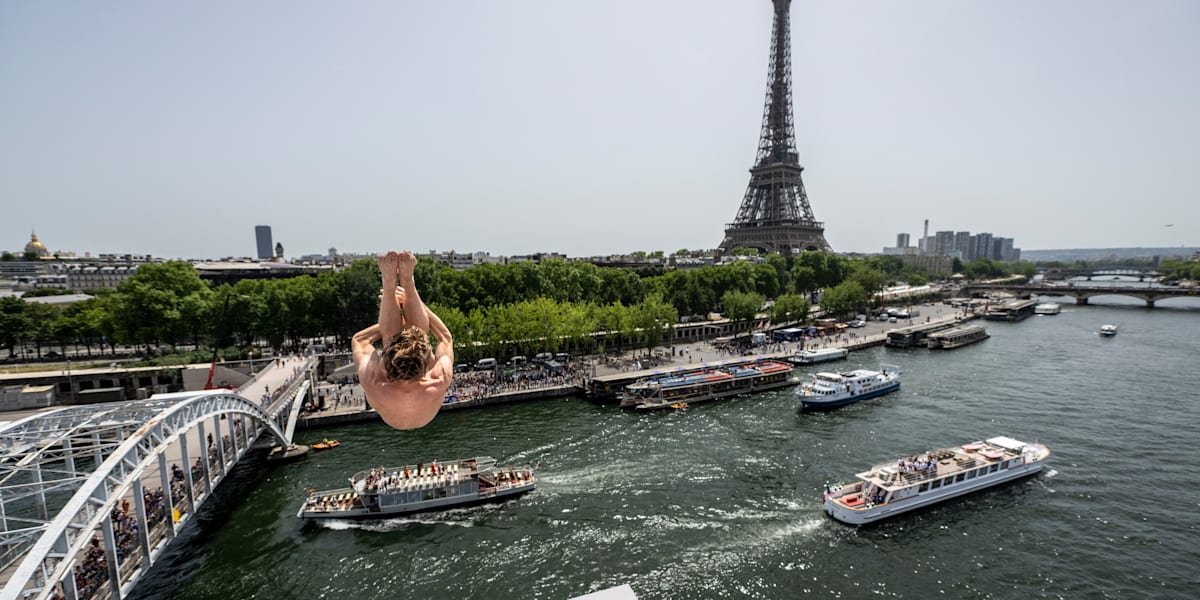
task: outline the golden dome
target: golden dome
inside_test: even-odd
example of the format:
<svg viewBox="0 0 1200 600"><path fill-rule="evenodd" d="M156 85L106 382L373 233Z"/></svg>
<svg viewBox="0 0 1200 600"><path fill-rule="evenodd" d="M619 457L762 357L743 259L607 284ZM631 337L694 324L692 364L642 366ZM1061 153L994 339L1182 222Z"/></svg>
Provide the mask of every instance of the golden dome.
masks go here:
<svg viewBox="0 0 1200 600"><path fill-rule="evenodd" d="M50 254L46 246L39 241L34 231L31 235L31 240L25 247L25 252L33 252L40 256L47 256Z"/></svg>

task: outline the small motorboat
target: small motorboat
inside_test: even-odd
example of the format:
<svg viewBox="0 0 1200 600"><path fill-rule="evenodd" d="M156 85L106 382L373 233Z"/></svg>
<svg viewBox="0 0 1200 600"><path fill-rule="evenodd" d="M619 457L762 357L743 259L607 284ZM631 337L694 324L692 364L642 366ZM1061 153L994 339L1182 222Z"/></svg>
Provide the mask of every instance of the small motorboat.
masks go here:
<svg viewBox="0 0 1200 600"><path fill-rule="evenodd" d="M1098 334L1102 336L1107 337L1111 337L1116 335L1118 330L1117 325L1113 324L1105 324L1100 327Z"/></svg>
<svg viewBox="0 0 1200 600"><path fill-rule="evenodd" d="M315 450L325 450L335 448L340 446L340 442L337 440L322 439L324 441L313 444L312 447Z"/></svg>
<svg viewBox="0 0 1200 600"><path fill-rule="evenodd" d="M688 408L688 404L685 402L679 402L675 403L671 403L670 408L675 409L681 409Z"/></svg>

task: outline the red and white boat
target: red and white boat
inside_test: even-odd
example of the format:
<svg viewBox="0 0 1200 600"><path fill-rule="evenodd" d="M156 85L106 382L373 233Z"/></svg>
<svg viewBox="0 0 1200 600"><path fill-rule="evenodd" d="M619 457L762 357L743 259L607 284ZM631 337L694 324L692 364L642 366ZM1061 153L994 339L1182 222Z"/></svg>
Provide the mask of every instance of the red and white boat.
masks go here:
<svg viewBox="0 0 1200 600"><path fill-rule="evenodd" d="M823 497L823 509L836 520L853 525L871 523L959 496L1039 473L1051 451L1041 443L1027 443L1001 436L956 447L933 450L899 459L857 474L855 482L826 487Z"/></svg>

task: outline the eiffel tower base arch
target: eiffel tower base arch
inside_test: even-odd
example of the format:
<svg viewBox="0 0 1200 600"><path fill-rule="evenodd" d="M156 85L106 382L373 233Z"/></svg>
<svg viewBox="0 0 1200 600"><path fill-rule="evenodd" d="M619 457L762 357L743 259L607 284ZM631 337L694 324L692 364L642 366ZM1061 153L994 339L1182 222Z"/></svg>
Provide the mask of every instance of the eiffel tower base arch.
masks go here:
<svg viewBox="0 0 1200 600"><path fill-rule="evenodd" d="M732 227L725 230L725 237L720 247L723 253L729 253L738 248L754 248L765 253L778 253L785 256L806 251L816 251L829 252L833 250L823 236L823 228L800 225L763 225L765 226Z"/></svg>

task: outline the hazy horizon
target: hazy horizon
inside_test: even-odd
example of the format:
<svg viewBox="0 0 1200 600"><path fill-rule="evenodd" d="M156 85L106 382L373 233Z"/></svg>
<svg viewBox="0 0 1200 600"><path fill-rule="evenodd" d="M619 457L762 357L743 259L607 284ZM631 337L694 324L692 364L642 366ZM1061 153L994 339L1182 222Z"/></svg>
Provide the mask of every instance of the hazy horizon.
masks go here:
<svg viewBox="0 0 1200 600"><path fill-rule="evenodd" d="M33 229L51 250L196 258L255 255L254 225L269 225L289 256L391 249L481 251L507 255L549 251L575 256L716 246L741 203L757 146L768 64L772 4L768 0L581 4L532 1L515 4L468 2L455 4L270 2L181 5L138 1L116 4L5 3L0 9L0 195L4 200L0 248L20 251ZM795 132L810 204L835 252L878 252L907 232L915 243L927 218L932 232L950 230L1012 237L1021 249L1200 246L1200 205L1191 198L1200 181L1193 159L1200 147L1200 73L1192 63L1200 51L1200 4L1179 0L983 4L932 0L916 4L793 2L791 24Z"/></svg>

